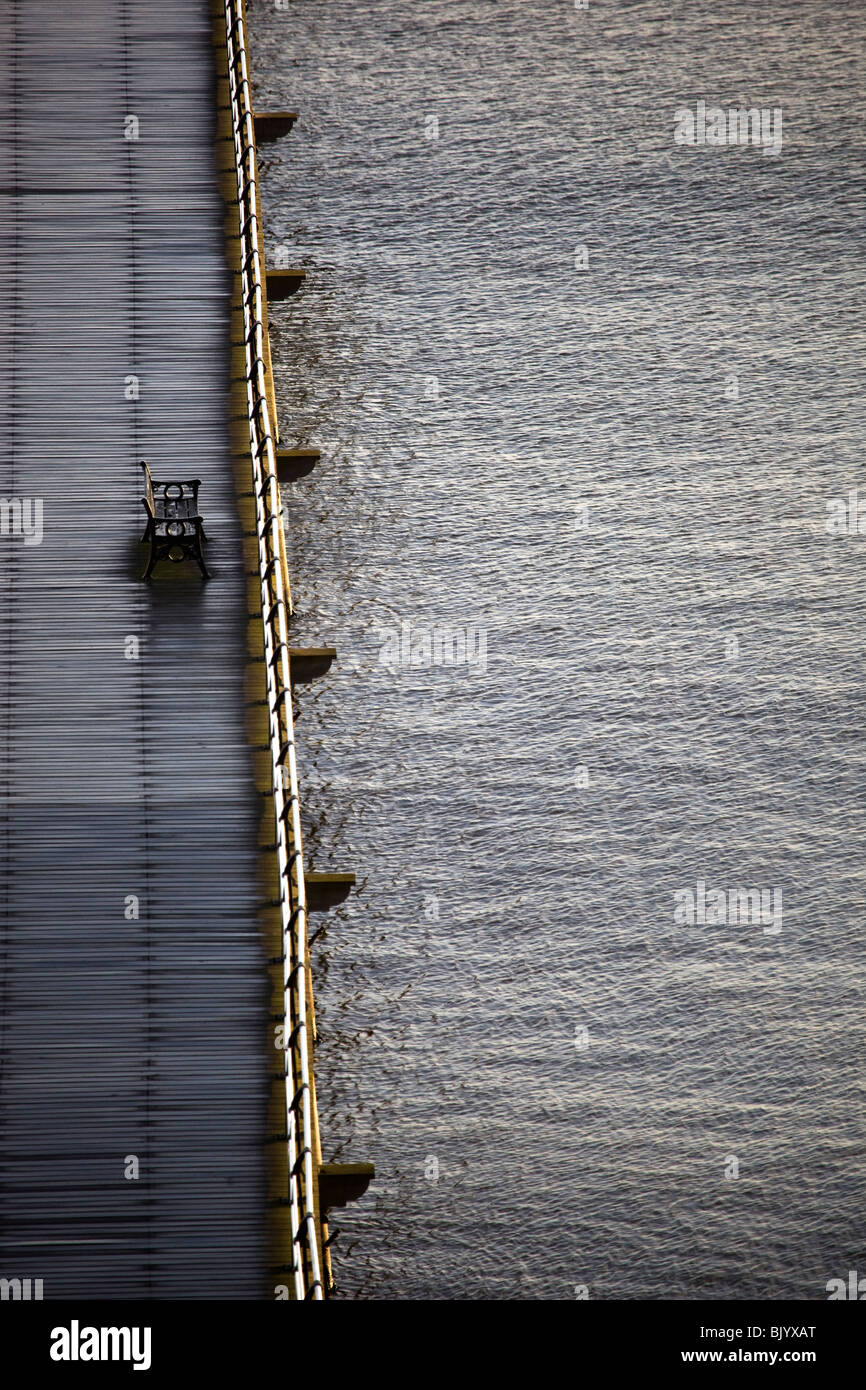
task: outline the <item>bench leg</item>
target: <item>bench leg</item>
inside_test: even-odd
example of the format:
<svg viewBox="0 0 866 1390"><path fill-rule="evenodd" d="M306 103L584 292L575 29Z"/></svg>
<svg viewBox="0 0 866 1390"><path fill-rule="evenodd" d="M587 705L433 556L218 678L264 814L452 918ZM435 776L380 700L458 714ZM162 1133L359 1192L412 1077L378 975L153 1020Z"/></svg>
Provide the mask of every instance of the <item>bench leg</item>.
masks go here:
<svg viewBox="0 0 866 1390"><path fill-rule="evenodd" d="M194 557L205 580L209 580L211 576L205 564L201 546L200 544L195 547Z"/></svg>
<svg viewBox="0 0 866 1390"><path fill-rule="evenodd" d="M203 523L199 520L197 525L193 553L204 579L208 580L211 576L205 564L202 546L202 541L207 539L204 533Z"/></svg>
<svg viewBox="0 0 866 1390"><path fill-rule="evenodd" d="M142 576L142 580L147 581L150 577L155 566L157 557L157 551L155 541L153 536L151 536L151 544L149 557L147 566Z"/></svg>

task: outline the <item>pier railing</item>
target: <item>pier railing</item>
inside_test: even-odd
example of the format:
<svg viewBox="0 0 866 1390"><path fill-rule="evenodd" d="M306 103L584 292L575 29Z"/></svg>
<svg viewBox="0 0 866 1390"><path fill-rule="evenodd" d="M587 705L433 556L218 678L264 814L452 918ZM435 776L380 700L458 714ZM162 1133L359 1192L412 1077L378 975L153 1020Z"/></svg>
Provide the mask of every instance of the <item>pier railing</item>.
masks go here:
<svg viewBox="0 0 866 1390"><path fill-rule="evenodd" d="M280 505L275 452L274 423L270 417L266 388L265 267L261 257L254 126L246 48L243 0L225 0L230 98L237 175L242 299L251 449L255 498L259 577L263 618L270 747L280 889L284 975L284 1024L285 1098L293 1290L295 1298L321 1300L325 1295L315 1217L314 1102L311 1084L311 1033L307 1002L307 912L293 727L287 625L289 602L282 570Z"/></svg>

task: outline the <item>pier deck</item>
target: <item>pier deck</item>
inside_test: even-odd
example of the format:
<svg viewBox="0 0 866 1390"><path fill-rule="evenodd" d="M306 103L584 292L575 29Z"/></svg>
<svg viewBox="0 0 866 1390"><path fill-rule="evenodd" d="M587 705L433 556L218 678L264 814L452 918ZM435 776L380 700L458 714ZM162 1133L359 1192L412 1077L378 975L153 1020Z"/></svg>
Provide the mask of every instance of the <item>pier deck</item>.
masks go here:
<svg viewBox="0 0 866 1390"><path fill-rule="evenodd" d="M67 6L42 0L11 0L0 59L0 246L3 308L0 365L0 498L42 506L42 539L16 533L13 505L0 551L0 1277L43 1279L43 1297L257 1298L269 1295L264 1146L269 1098L266 1048L269 1000L262 931L262 798L249 742L250 712L259 696L251 616L256 607L227 408L230 296L214 155L213 15L202 0L90 0ZM163 569L143 585L141 458L158 477L199 477L213 581L204 585L194 567Z"/></svg>

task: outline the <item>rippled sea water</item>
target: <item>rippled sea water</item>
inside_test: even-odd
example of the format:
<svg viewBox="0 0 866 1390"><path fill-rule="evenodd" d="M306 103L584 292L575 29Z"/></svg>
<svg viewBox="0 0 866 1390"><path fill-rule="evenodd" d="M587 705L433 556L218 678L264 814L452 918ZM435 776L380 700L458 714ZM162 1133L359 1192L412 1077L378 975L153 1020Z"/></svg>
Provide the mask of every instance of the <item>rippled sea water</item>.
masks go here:
<svg viewBox="0 0 866 1390"><path fill-rule="evenodd" d="M864 1147L864 695L862 574L866 536L827 534L827 502L866 482L861 449L866 413L863 319L865 11L857 4L634 3L434 0L294 0L288 9L250 0L250 37L258 109L298 108L293 133L260 151L269 258L308 269L305 289L271 314L283 444L320 446L321 466L286 491L298 642L335 641L340 659L328 678L300 692L307 859L315 868L356 868L361 886L317 940L318 1087L327 1158L374 1159L378 1177L364 1200L339 1214L335 1266L343 1298L571 1300L581 1286L597 1299L826 1298L826 1281L866 1267ZM673 112L701 101L782 110L782 152L676 145ZM406 624L486 633L486 659L463 666L387 664L389 634ZM781 892L781 922L687 924L673 910L696 885Z"/></svg>

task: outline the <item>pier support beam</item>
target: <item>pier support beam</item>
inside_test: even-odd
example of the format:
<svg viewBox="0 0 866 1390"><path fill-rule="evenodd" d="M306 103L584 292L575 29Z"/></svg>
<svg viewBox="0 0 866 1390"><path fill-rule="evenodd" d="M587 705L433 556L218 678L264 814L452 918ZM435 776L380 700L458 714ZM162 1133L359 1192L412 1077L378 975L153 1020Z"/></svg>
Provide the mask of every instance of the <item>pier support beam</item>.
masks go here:
<svg viewBox="0 0 866 1390"><path fill-rule="evenodd" d="M269 302L279 302L296 293L304 283L306 276L305 270L297 267L287 269L267 269L266 274L266 291Z"/></svg>
<svg viewBox="0 0 866 1390"><path fill-rule="evenodd" d="M305 871L304 878L308 911L327 911L345 901L351 889L356 883L356 875L352 872L327 872Z"/></svg>
<svg viewBox="0 0 866 1390"><path fill-rule="evenodd" d="M320 451L316 449L277 449L276 458L279 482L286 482L294 481L311 473L320 459Z"/></svg>
<svg viewBox="0 0 866 1390"><path fill-rule="evenodd" d="M270 111L268 112L255 112L254 117L255 134L257 143L271 142L290 132L299 114L295 111Z"/></svg>
<svg viewBox="0 0 866 1390"><path fill-rule="evenodd" d="M375 1166L371 1163L321 1164L319 1171L319 1198L320 1208L324 1212L333 1207L345 1207L347 1203L359 1199L366 1191L370 1182L375 1176Z"/></svg>
<svg viewBox="0 0 866 1390"><path fill-rule="evenodd" d="M292 684L305 684L327 673L337 654L336 647L321 647L319 648L289 648L289 658Z"/></svg>

